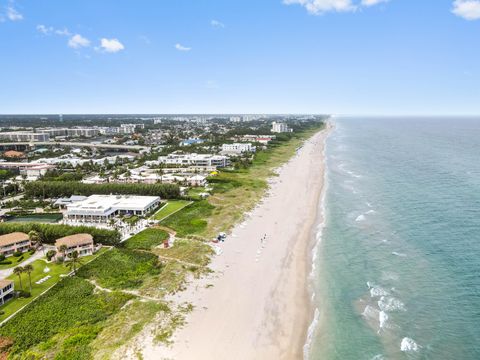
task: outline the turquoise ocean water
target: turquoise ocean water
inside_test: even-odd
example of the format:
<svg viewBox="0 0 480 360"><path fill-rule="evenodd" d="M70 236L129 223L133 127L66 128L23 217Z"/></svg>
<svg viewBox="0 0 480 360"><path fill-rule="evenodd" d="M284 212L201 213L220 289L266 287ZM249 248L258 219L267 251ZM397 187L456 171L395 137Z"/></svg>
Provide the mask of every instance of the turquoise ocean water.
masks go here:
<svg viewBox="0 0 480 360"><path fill-rule="evenodd" d="M334 120L335 128L327 142L327 184L325 208L325 225L312 272L318 321L308 352L310 359L472 359L480 360L480 119L454 118L345 118Z"/></svg>

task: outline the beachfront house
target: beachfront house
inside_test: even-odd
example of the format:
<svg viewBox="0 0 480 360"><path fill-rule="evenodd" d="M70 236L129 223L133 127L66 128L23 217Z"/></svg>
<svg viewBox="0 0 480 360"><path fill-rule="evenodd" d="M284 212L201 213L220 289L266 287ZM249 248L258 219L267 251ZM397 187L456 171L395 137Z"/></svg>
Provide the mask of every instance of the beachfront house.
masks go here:
<svg viewBox="0 0 480 360"><path fill-rule="evenodd" d="M0 235L0 255L9 256L13 255L16 252L25 252L31 248L31 242L29 237L27 234L20 232L9 233L11 234Z"/></svg>
<svg viewBox="0 0 480 360"><path fill-rule="evenodd" d="M67 256L76 250L80 257L83 256L92 255L95 249L92 235L84 233L80 233L64 237L56 240L55 245L57 253L57 257L69 258ZM66 246L66 250L62 250L65 248L62 246Z"/></svg>
<svg viewBox="0 0 480 360"><path fill-rule="evenodd" d="M2 279L4 280L0 280L0 305L3 305L5 302L14 297L14 283L12 280L6 279Z"/></svg>

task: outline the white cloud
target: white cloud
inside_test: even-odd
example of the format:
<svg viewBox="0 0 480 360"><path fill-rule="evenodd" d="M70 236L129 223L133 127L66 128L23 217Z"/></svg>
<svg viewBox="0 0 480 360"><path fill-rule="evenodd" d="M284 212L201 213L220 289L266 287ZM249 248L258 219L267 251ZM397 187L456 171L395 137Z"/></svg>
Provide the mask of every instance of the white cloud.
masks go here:
<svg viewBox="0 0 480 360"><path fill-rule="evenodd" d="M367 7L372 6L389 1L390 0L362 0L361 5Z"/></svg>
<svg viewBox="0 0 480 360"><path fill-rule="evenodd" d="M224 24L221 22L217 20L211 20L211 22L210 23L212 27L217 28L225 28L225 24Z"/></svg>
<svg viewBox="0 0 480 360"><path fill-rule="evenodd" d="M10 6L8 6L6 10L6 14L7 18L11 21L18 21L23 19L23 15L16 10L11 4Z"/></svg>
<svg viewBox="0 0 480 360"><path fill-rule="evenodd" d="M332 11L341 12L347 12L354 11L358 8L352 2L351 0L283 0L284 4L290 5L293 4L297 4L302 6L306 8L309 13L317 15L323 13Z"/></svg>
<svg viewBox="0 0 480 360"><path fill-rule="evenodd" d="M68 29L67 28L61 29L55 29L54 27L50 26L46 26L42 24L38 25L37 24L36 30L45 35L49 35L53 34L61 36L70 36L72 35Z"/></svg>
<svg viewBox="0 0 480 360"><path fill-rule="evenodd" d="M63 28L65 29L55 29L54 32L56 35L63 36L71 36L71 34L67 28Z"/></svg>
<svg viewBox="0 0 480 360"><path fill-rule="evenodd" d="M283 4L289 5L296 4L305 7L307 11L311 14L318 15L328 12L353 12L363 7L370 7L382 3L389 1L389 0L322 0L283 0Z"/></svg>
<svg viewBox="0 0 480 360"><path fill-rule="evenodd" d="M72 48L77 49L90 46L90 41L79 34L74 34L68 41L68 46Z"/></svg>
<svg viewBox="0 0 480 360"><path fill-rule="evenodd" d="M40 32L45 35L48 35L54 31L53 27L48 27L44 25L40 24L41 25L37 25L36 30Z"/></svg>
<svg viewBox="0 0 480 360"><path fill-rule="evenodd" d="M453 7L452 11L454 14L467 20L476 20L480 19L480 0L455 0L453 3Z"/></svg>
<svg viewBox="0 0 480 360"><path fill-rule="evenodd" d="M115 38L110 39L104 38L101 39L100 50L101 50L108 53L115 53L121 51L125 49L124 45L117 39Z"/></svg>
<svg viewBox="0 0 480 360"><path fill-rule="evenodd" d="M175 46L175 47L178 51L182 51L187 52L191 50L191 48L190 47L186 47L178 43Z"/></svg>

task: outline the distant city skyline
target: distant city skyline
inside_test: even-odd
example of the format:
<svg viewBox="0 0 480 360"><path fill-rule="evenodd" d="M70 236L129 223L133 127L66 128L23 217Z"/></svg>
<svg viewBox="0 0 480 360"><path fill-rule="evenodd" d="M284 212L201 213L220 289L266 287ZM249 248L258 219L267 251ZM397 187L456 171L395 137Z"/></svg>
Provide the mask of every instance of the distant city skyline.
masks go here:
<svg viewBox="0 0 480 360"><path fill-rule="evenodd" d="M381 115L480 115L480 50L478 46L480 31L480 0L447 0L429 1L407 0L255 0L210 1L178 0L173 2L143 1L46 0L41 2L30 0L0 0L0 114L311 114Z"/></svg>

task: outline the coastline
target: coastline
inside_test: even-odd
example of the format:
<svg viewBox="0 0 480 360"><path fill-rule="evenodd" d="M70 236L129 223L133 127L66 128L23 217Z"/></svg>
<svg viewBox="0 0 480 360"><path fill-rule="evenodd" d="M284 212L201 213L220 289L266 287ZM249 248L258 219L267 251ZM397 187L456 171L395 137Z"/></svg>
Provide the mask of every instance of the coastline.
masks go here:
<svg viewBox="0 0 480 360"><path fill-rule="evenodd" d="M322 204L324 200L325 180L325 141L332 127L328 122L326 128L307 139L290 160L276 171L279 176L269 179L269 189L256 208L246 215L245 220L233 229L226 242L221 245L222 254L213 258L211 266L213 274L195 281L185 291L172 296L169 300L178 304L194 304L194 310L187 315L186 324L173 335L171 345L156 344L148 326L139 336L134 347L136 353L141 352L144 359L287 359L299 359L304 357L305 346L314 313L310 283L312 267L312 252L319 240L315 238L318 228L317 223L323 222Z"/></svg>

